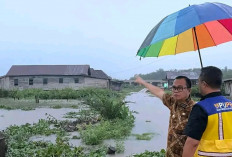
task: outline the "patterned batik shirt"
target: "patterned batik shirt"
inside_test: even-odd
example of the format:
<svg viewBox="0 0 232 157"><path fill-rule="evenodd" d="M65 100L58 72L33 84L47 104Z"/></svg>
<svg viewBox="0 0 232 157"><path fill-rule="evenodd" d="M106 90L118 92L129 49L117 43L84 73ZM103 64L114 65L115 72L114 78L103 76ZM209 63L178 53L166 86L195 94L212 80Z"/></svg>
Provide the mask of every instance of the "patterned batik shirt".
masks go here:
<svg viewBox="0 0 232 157"><path fill-rule="evenodd" d="M195 103L190 97L184 101L177 101L169 94L164 94L163 98L162 99L164 105L168 107L170 111L169 126L168 133L167 146L166 153L166 157L181 157L183 152L183 147L187 138L187 136L183 134L183 132L187 123L188 119L189 116L192 108Z"/></svg>

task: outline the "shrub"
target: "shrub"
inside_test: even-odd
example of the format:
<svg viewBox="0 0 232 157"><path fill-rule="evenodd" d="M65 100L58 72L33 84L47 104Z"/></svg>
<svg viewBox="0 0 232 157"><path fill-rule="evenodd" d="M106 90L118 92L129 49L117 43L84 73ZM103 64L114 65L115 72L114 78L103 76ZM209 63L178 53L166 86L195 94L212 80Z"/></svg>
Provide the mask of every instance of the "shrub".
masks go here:
<svg viewBox="0 0 232 157"><path fill-rule="evenodd" d="M201 93L200 95L198 86L193 86L191 89L191 96L196 97L201 97Z"/></svg>
<svg viewBox="0 0 232 157"><path fill-rule="evenodd" d="M8 97L10 93L6 90L0 89L0 98L3 97L1 98L5 97Z"/></svg>

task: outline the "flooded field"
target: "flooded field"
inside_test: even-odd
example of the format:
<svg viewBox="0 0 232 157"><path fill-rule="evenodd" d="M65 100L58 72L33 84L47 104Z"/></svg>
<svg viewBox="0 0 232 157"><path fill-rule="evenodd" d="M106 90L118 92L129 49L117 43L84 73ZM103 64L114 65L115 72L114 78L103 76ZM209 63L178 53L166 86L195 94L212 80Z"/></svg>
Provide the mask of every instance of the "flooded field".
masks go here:
<svg viewBox="0 0 232 157"><path fill-rule="evenodd" d="M135 125L132 131L132 134L155 133L152 139L148 141L146 140L137 140L135 136L131 136L127 138L124 142L125 150L123 154L109 155L108 156L122 157L129 156L133 154L141 153L146 150L153 151L158 151L161 149L166 148L166 142L168 127L169 115L169 111L162 103L158 98L151 96L143 90L137 93L133 93L125 98L125 100L130 109L133 113L135 117ZM46 119L48 114L59 120L64 120L63 116L68 112L77 112L79 109L63 108L58 109L46 108L36 108L38 109L28 111L18 110L8 110L0 109L0 130L4 130L11 125L20 125L28 123L36 123L40 119ZM47 137L41 136L32 137L30 140L37 141L41 140L55 142L56 137L52 135ZM83 145L81 141L77 139L72 139L68 142L74 146L78 146ZM112 140L107 140L103 142L111 145L115 142ZM78 134L77 132L73 132L72 135Z"/></svg>
<svg viewBox="0 0 232 157"><path fill-rule="evenodd" d="M145 90L139 91L141 92L131 94L131 95L126 97L126 101L128 101L131 103L128 103L130 110L138 112L137 114L134 114L136 118L135 121L135 126L132 131L132 134L139 134L151 132L152 133L156 133L153 138L149 141L145 140L136 140L135 138L131 138L125 141L125 150L124 155L126 156L132 154L140 153L146 151L144 150L154 151L158 151L161 149L166 148L166 143L168 127L169 117L169 111L163 104L159 98L153 97L146 93Z"/></svg>

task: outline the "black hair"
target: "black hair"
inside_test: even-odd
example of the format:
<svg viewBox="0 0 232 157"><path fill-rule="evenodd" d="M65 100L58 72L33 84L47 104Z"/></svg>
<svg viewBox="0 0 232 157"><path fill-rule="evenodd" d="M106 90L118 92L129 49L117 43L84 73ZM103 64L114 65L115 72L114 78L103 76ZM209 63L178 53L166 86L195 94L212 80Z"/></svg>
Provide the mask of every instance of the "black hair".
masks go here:
<svg viewBox="0 0 232 157"><path fill-rule="evenodd" d="M186 83L187 88L191 88L191 81L188 77L184 76L178 76L174 79L183 79L187 82Z"/></svg>
<svg viewBox="0 0 232 157"><path fill-rule="evenodd" d="M212 66L207 66L209 67L205 67L201 69L201 73L199 77L201 81L205 81L210 87L216 89L220 89L220 88L222 84L222 76L223 76L222 72L219 68Z"/></svg>

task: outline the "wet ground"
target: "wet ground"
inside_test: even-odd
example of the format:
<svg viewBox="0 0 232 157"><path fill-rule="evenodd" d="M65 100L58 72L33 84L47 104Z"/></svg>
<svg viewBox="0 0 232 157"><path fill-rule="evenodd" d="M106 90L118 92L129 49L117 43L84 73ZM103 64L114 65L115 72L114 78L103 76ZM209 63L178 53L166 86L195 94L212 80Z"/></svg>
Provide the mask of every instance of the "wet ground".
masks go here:
<svg viewBox="0 0 232 157"><path fill-rule="evenodd" d="M131 111L136 111L133 113L136 118L135 121L135 125L132 131L132 134L155 133L154 137L150 141L144 140L137 140L134 135L127 138L124 142L125 150L123 154L109 155L107 156L122 157L128 156L130 155L144 152L145 150L154 151L160 151L160 149L166 148L166 143L168 127L169 115L169 110L162 104L161 100L157 98L152 96L145 92L147 90L143 90L136 93L132 93L131 95L127 96L125 100ZM26 111L18 110L6 110L0 109L0 130L4 130L11 125L20 125L28 123L36 123L40 119L46 119L47 116L46 113L51 115L57 119L62 120L65 113L73 111L77 113L77 109L63 108L59 109L45 108L39 108L35 110ZM55 136L51 136L47 137L34 137L30 140L45 140L55 141ZM80 140L71 139L69 143L78 146L82 144ZM109 140L104 142L110 145L115 145L113 140Z"/></svg>

